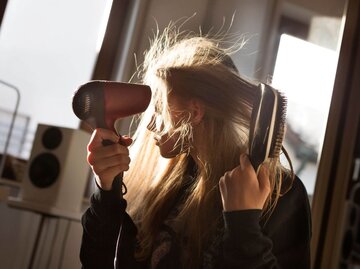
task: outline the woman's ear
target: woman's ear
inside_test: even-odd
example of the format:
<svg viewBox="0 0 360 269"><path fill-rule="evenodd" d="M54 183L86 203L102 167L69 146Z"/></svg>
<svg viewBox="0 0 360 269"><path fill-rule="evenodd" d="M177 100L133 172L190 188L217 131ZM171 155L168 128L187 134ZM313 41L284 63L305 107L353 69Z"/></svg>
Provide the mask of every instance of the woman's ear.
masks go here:
<svg viewBox="0 0 360 269"><path fill-rule="evenodd" d="M203 103L199 100L195 99L191 99L189 102L189 110L191 113L191 123L194 125L198 125L202 120L204 116L205 112L205 108Z"/></svg>

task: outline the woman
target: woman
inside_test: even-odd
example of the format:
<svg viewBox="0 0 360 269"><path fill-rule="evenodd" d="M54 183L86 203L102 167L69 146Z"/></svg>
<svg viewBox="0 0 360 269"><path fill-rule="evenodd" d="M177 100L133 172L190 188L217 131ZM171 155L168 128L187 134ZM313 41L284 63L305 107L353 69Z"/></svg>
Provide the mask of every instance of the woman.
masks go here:
<svg viewBox="0 0 360 269"><path fill-rule="evenodd" d="M141 75L142 82L152 88L152 102L138 124L133 143L129 137L120 137L108 130L96 128L88 146L88 161L94 172L98 189L91 198L91 206L84 215L82 220L84 231L80 257L84 268L212 268L309 268L309 247L311 230L309 205L305 189L300 180L282 166L276 157L262 166L257 176L246 154L248 150L248 136L251 111L257 85L249 82L240 77L227 51L221 48L218 41L205 37L178 34L174 27L169 27L160 35L156 37L146 54ZM120 188L114 185L114 177L125 171L124 181L128 191L124 199L120 193ZM104 147L101 142L106 138L116 143Z"/></svg>

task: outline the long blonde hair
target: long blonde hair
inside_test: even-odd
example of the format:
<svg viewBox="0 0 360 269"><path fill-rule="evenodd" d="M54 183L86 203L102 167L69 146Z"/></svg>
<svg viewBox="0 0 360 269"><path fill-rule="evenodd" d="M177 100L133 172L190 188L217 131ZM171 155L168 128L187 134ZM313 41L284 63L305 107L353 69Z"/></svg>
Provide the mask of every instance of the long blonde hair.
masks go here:
<svg viewBox="0 0 360 269"><path fill-rule="evenodd" d="M146 127L155 111L160 112L165 131L175 130L180 133L179 143L184 144L193 142L192 126L186 118L178 127L170 119L167 97L171 94L182 100L194 98L201 101L206 109L202 123L206 132L201 139L205 145L196 157L200 164L188 189L187 195L176 219L177 234L187 239L183 254L190 253L194 256L184 258L187 268L196 268L201 262L201 254L217 228L222 218L222 207L218 184L221 176L239 164L239 155L248 149L248 133L253 102L257 85L240 77L229 55L229 51L221 47L219 40L207 37L181 33L172 25L155 37L150 48L146 53L140 74L143 83L152 86L152 102L139 121L133 144L130 150L132 162L124 180L128 188L127 196L129 213L139 228L139 236L140 248L137 256L144 259L150 255L157 232L172 208L182 188L188 179L185 175L190 159L188 150L171 159L163 159L155 145L154 135ZM283 170L277 158L270 163L272 194L269 198L264 209L264 215L273 208L280 194Z"/></svg>

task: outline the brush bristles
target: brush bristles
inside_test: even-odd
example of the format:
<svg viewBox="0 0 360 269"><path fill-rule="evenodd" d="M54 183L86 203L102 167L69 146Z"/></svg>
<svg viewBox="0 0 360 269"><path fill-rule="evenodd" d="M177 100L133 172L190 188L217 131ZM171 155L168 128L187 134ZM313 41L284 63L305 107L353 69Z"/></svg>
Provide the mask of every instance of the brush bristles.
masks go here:
<svg viewBox="0 0 360 269"><path fill-rule="evenodd" d="M285 96L281 93L278 91L276 91L277 96L278 100L276 114L274 129L273 135L270 152L269 155L270 158L275 158L279 157L281 151L284 138L285 134L286 112L287 108L287 100Z"/></svg>

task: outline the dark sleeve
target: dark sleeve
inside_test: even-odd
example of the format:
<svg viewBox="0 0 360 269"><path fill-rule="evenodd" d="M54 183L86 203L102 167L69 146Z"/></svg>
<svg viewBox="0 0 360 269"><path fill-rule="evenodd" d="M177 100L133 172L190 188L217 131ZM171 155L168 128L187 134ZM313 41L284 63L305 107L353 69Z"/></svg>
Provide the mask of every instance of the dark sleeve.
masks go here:
<svg viewBox="0 0 360 269"><path fill-rule="evenodd" d="M284 268L305 269L310 268L310 253L311 221L310 208L308 198L304 187L300 180L296 177L292 189L280 199L270 217L260 220L261 210L248 210L229 212L224 212L225 230L223 245L223 260L224 268L241 268L245 269L258 268Z"/></svg>
<svg viewBox="0 0 360 269"><path fill-rule="evenodd" d="M263 225L263 231L266 236L270 237L273 242L273 252L276 256L279 264L281 268L305 269L310 268L310 242L312 233L311 220L311 214L309 201L307 192L303 184L299 178L295 178L292 188L283 196L279 200L273 212L268 220Z"/></svg>
<svg viewBox="0 0 360 269"><path fill-rule="evenodd" d="M224 212L225 231L223 245L224 268L230 269L241 268L247 269L254 268L278 268L276 258L272 252L273 245L271 239L263 234L259 222L261 214L261 210L245 210L241 211Z"/></svg>
<svg viewBox="0 0 360 269"><path fill-rule="evenodd" d="M99 189L91 196L90 206L83 215L82 218L83 233L80 254L80 258L83 268L87 269L92 268L100 268L107 269L114 268L114 262L116 246L120 228L125 218L127 223L131 221L125 212L126 206L126 202L124 199L117 197L115 191L106 191ZM126 236L130 238L135 238L136 230L132 232L135 234Z"/></svg>

